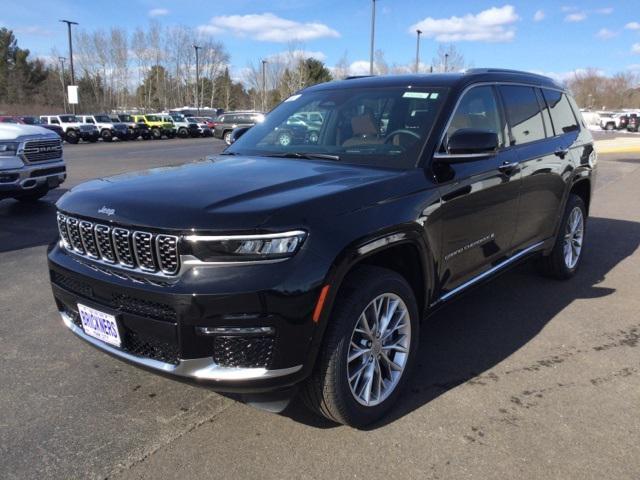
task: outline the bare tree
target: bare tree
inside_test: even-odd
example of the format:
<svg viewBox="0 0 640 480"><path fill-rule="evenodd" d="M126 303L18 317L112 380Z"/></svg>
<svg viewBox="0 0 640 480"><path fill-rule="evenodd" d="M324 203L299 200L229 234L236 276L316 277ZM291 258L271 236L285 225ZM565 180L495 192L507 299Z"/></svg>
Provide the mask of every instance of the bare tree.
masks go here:
<svg viewBox="0 0 640 480"><path fill-rule="evenodd" d="M344 79L350 75L350 65L348 59L348 53L349 52L345 51L342 56L339 60L334 67L333 71L333 75L335 79Z"/></svg>
<svg viewBox="0 0 640 480"><path fill-rule="evenodd" d="M463 54L458 50L454 44L447 44L449 45L440 44L436 55L432 61L432 67L435 72L457 72L467 67Z"/></svg>

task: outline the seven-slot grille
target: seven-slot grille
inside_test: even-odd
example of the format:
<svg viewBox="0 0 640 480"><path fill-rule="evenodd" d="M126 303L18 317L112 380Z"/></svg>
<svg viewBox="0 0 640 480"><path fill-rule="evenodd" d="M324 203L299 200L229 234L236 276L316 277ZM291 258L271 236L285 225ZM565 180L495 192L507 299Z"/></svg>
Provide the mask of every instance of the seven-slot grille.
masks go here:
<svg viewBox="0 0 640 480"><path fill-rule="evenodd" d="M62 158L62 143L60 139L53 139L51 140L42 140L26 141L24 148L24 156L27 162L32 163L36 163Z"/></svg>
<svg viewBox="0 0 640 480"><path fill-rule="evenodd" d="M74 218L58 213L57 222L62 242L67 249L81 255L111 264L153 273L176 274L179 268L178 237L170 235L160 234L155 235L148 232L134 231L120 227L112 227Z"/></svg>

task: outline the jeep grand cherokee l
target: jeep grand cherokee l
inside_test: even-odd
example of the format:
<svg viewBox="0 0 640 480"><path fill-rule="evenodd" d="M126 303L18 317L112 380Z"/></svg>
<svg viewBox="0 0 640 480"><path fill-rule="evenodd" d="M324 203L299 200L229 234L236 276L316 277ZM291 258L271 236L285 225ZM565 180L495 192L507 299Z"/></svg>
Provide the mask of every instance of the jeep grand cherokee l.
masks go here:
<svg viewBox="0 0 640 480"><path fill-rule="evenodd" d="M416 357L421 319L464 291L519 261L537 256L543 271L561 280L574 276L581 263L596 160L591 136L569 94L551 79L527 73L484 69L464 73L358 78L312 86L287 99L253 128L234 131L235 142L221 155L197 163L92 181L74 188L57 202L60 239L49 251L49 267L55 301L67 328L99 350L159 373L208 384L223 392L292 394L296 386L311 409L335 421L360 427L381 417L401 395ZM317 141L282 145L277 139L278 130L300 112L318 112L323 118Z"/></svg>

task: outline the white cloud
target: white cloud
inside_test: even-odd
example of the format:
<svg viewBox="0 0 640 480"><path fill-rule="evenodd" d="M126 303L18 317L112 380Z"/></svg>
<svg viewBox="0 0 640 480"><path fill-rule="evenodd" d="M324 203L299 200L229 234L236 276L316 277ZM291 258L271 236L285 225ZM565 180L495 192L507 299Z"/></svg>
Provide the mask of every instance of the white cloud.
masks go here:
<svg viewBox="0 0 640 480"><path fill-rule="evenodd" d="M295 49L297 50L279 52L268 56L266 60L279 63L287 63L288 60L293 59L297 60L300 59L314 58L320 61L326 61L326 54L320 51L312 51L301 49Z"/></svg>
<svg viewBox="0 0 640 480"><path fill-rule="evenodd" d="M556 81L560 83L565 83L570 80L574 79L578 76L586 74L588 70L583 68L579 68L574 70L562 72L554 72L540 71L534 70L533 73L543 75L551 78ZM606 73L602 70L596 70L597 75L603 75Z"/></svg>
<svg viewBox="0 0 640 480"><path fill-rule="evenodd" d="M534 15L533 18L533 19L535 22L539 22L543 20L545 17L545 12L542 10L537 10Z"/></svg>
<svg viewBox="0 0 640 480"><path fill-rule="evenodd" d="M338 32L324 24L313 22L303 23L282 18L270 13L258 14L218 16L212 18L209 23L198 27L198 31L203 34L215 35L228 32L240 37L247 37L261 41L280 42L303 41L331 37L335 38L341 36Z"/></svg>
<svg viewBox="0 0 640 480"><path fill-rule="evenodd" d="M631 48L631 52L635 54L640 54L640 43L634 43Z"/></svg>
<svg viewBox="0 0 640 480"><path fill-rule="evenodd" d="M565 12L570 12L578 10L578 8L574 6L566 6L566 5L561 7L561 11L567 13Z"/></svg>
<svg viewBox="0 0 640 480"><path fill-rule="evenodd" d="M580 12L571 13L566 16L565 19L566 22L571 22L575 23L576 22L580 22L586 20L587 16L588 15L584 12L580 11Z"/></svg>
<svg viewBox="0 0 640 480"><path fill-rule="evenodd" d="M360 61L355 61L350 64L349 69L349 75L355 76L360 75L368 75L370 72L370 62L365 60L358 60Z"/></svg>
<svg viewBox="0 0 640 480"><path fill-rule="evenodd" d="M595 13L605 15L609 15L613 13L614 9L611 7L604 7L606 8L602 8L594 10Z"/></svg>
<svg viewBox="0 0 640 480"><path fill-rule="evenodd" d="M149 10L148 14L150 17L154 17L165 16L169 14L169 10L164 8L155 8L150 10Z"/></svg>
<svg viewBox="0 0 640 480"><path fill-rule="evenodd" d="M494 42L504 42L511 41L515 36L515 24L519 19L514 7L509 4L502 7L493 7L475 14L467 14L462 17L453 16L448 18L435 19L429 16L409 28L409 32L413 34L416 29L421 29L426 37L435 39L440 42L471 41Z"/></svg>
<svg viewBox="0 0 640 480"><path fill-rule="evenodd" d="M640 23L633 21L635 22L630 22L626 24L624 28L626 29L633 30L640 30Z"/></svg>
<svg viewBox="0 0 640 480"><path fill-rule="evenodd" d="M594 35L598 38L603 40L607 40L616 37L618 34L618 32L612 31L606 28L602 28Z"/></svg>

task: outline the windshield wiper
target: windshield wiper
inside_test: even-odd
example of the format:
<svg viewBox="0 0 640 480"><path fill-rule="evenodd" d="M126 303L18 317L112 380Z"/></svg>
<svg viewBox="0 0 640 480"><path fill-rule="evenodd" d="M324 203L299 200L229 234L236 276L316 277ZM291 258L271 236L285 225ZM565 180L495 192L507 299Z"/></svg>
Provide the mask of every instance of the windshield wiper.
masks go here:
<svg viewBox="0 0 640 480"><path fill-rule="evenodd" d="M283 152L285 153L269 154L264 156L268 157L287 158L310 159L330 160L335 161L340 161L340 156L336 155L308 152Z"/></svg>

